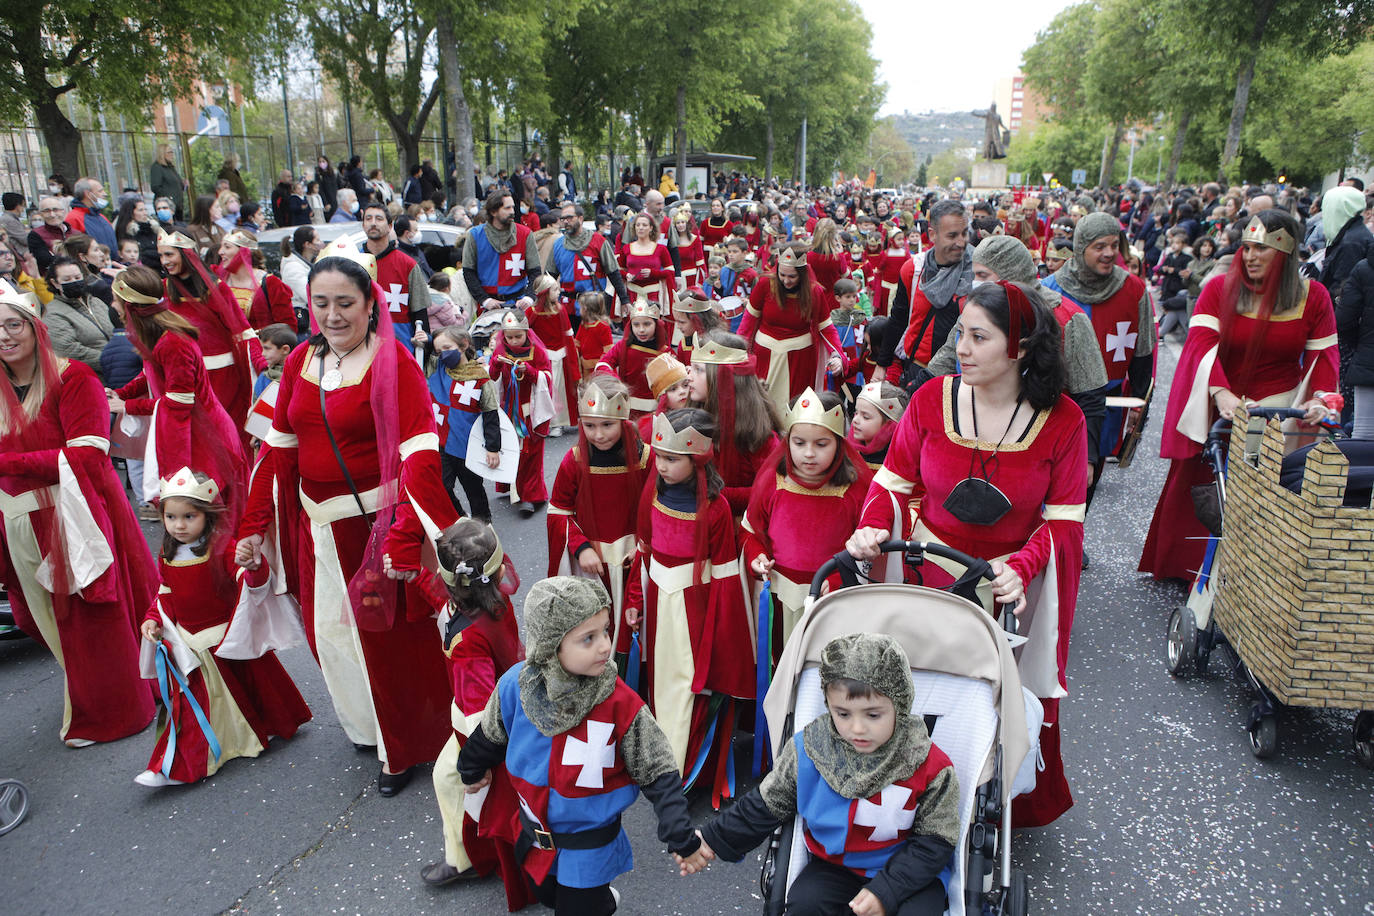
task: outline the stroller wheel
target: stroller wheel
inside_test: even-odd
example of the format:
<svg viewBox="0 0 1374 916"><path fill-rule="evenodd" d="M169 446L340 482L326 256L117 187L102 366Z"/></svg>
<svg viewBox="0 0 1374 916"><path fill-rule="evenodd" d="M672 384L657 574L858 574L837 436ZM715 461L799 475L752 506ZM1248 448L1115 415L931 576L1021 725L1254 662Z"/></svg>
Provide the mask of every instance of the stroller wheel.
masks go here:
<svg viewBox="0 0 1374 916"><path fill-rule="evenodd" d="M1168 670L1171 675L1178 677L1186 676L1192 668L1195 660L1197 643L1197 631L1194 614L1185 604L1175 608L1171 614L1168 625L1166 649Z"/></svg>
<svg viewBox="0 0 1374 916"><path fill-rule="evenodd" d="M0 780L0 835L7 833L19 824L28 813L29 803L27 790L23 784L13 779Z"/></svg>
<svg viewBox="0 0 1374 916"><path fill-rule="evenodd" d="M1001 909L1002 916L1027 916L1029 909L1029 894L1027 877L1023 870L1016 868L1011 871L1010 885L1004 898Z"/></svg>
<svg viewBox="0 0 1374 916"><path fill-rule="evenodd" d="M1277 748L1277 730L1276 717L1273 713L1263 714L1258 705L1251 710L1251 723L1248 730L1251 749L1254 756L1260 759L1266 759L1274 755Z"/></svg>
<svg viewBox="0 0 1374 916"><path fill-rule="evenodd" d="M1364 767L1374 770L1374 711L1364 710L1357 715L1353 729L1354 747L1357 758Z"/></svg>

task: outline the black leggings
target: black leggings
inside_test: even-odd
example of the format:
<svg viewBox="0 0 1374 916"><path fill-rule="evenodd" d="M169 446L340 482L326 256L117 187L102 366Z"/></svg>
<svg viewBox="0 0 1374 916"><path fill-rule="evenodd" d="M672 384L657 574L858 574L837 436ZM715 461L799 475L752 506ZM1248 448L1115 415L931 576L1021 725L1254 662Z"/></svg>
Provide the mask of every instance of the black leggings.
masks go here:
<svg viewBox="0 0 1374 916"><path fill-rule="evenodd" d="M543 905L554 910L555 916L609 916L617 909L608 884L604 884L590 888L574 888L558 884L555 877L551 877L543 884L534 886L535 895Z"/></svg>
<svg viewBox="0 0 1374 916"><path fill-rule="evenodd" d="M441 452L441 468L444 487L457 511L463 515L463 509L454 491L454 482L461 483L471 510L470 517L489 523L491 515L484 478L470 470L462 459L445 452Z"/></svg>
<svg viewBox="0 0 1374 916"><path fill-rule="evenodd" d="M789 916L850 916L849 903L867 883L867 879L825 861L813 858L798 875L789 892L789 899L785 913ZM943 883L938 878L898 904L896 911L887 916L940 916L945 909L946 897Z"/></svg>

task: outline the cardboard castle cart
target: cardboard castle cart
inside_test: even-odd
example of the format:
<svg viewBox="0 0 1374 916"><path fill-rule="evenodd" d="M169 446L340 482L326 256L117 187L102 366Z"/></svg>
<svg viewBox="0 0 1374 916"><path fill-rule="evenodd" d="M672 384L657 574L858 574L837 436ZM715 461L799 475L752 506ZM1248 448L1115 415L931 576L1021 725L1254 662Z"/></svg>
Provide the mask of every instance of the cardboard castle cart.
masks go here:
<svg viewBox="0 0 1374 916"><path fill-rule="evenodd" d="M1277 710L1279 705L1358 710L1353 735L1356 754L1363 766L1374 768L1374 512L1365 498L1360 505L1345 505L1349 465L1345 456L1330 439L1315 446L1306 455L1300 488L1295 492L1279 482L1285 455L1285 436L1276 420L1268 423L1256 447L1246 456L1247 424L1238 410L1225 475L1224 535L1217 546L1212 599L1214 617L1257 695L1247 723L1254 754L1269 757L1277 748Z"/></svg>

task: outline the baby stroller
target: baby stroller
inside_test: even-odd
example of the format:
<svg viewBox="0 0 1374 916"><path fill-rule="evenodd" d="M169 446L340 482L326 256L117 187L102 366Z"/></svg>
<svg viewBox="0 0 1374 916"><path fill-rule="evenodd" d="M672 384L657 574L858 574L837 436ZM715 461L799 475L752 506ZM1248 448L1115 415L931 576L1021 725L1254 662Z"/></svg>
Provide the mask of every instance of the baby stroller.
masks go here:
<svg viewBox="0 0 1374 916"><path fill-rule="evenodd" d="M1266 428L1255 454L1247 419L1235 425L1222 419L1212 426L1202 454L1217 474L1214 492L1199 488L1199 517L1211 532L1202 563L1185 604L1172 610L1165 643L1168 669L1175 677L1206 673L1211 652L1224 645L1236 661L1232 669L1247 681L1256 697L1246 724L1252 754L1267 759L1277 750L1277 713L1283 705L1366 709L1355 718L1353 744L1360 763L1374 769L1374 704L1369 651L1374 641L1367 628L1368 586L1364 583L1374 550L1363 530L1371 526L1368 469L1358 466L1361 449L1329 440L1284 456L1284 435L1275 423ZM1304 411L1286 408L1250 408L1249 420L1292 420L1302 418Z"/></svg>
<svg viewBox="0 0 1374 916"><path fill-rule="evenodd" d="M843 552L822 566L812 582L807 610L788 642L764 704L775 757L796 732L826 711L818 668L821 651L831 639L854 632L883 632L900 640L913 666L912 676L916 691L912 714L923 716L934 741L953 761L960 786L961 837L944 877L949 916L994 914L1020 916L1028 911L1026 875L1011 866L1011 797L1034 786L1035 747L1029 745L1027 713L1033 710L1032 735L1039 732L1040 702L1022 689L1013 654L1015 617L1005 613L1006 632L971 598L977 581L993 577L988 563L935 543L892 541L881 546L884 552L903 551L908 564L919 565L928 553L966 565L968 571L946 591L915 585L877 583L854 586L858 573L855 559ZM790 884L808 860L799 822L782 824L767 846L760 881L767 916L782 914ZM824 581L839 568L844 587L818 599ZM993 890L993 871L1000 862L998 888Z"/></svg>

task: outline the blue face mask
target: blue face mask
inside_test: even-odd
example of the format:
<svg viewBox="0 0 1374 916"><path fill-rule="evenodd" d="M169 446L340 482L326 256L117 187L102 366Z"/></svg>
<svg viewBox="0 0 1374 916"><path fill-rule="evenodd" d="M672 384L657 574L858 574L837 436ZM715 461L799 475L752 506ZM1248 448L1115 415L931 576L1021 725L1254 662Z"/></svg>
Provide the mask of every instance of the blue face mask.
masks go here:
<svg viewBox="0 0 1374 916"><path fill-rule="evenodd" d="M95 209L99 210L103 210L107 207L109 202L107 198L98 198L95 202Z"/></svg>
<svg viewBox="0 0 1374 916"><path fill-rule="evenodd" d="M457 369L462 363L464 359L464 355L462 351L457 349L450 349L438 353L438 357L442 365L447 369Z"/></svg>
<svg viewBox="0 0 1374 916"><path fill-rule="evenodd" d="M157 218L162 222L170 222L173 218L174 212L169 209L161 208L156 211Z"/></svg>

